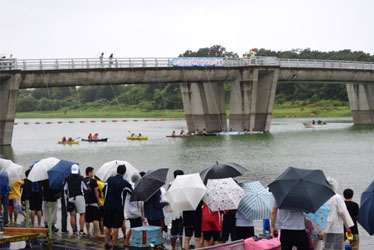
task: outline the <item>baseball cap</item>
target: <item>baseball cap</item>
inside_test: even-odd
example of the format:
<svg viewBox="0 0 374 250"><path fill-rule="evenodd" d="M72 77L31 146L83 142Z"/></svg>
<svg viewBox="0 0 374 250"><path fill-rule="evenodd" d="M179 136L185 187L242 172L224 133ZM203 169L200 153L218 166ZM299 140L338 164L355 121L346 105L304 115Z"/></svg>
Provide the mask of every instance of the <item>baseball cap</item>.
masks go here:
<svg viewBox="0 0 374 250"><path fill-rule="evenodd" d="M79 166L77 164L73 164L71 167L71 173L74 174L78 174L79 172Z"/></svg>

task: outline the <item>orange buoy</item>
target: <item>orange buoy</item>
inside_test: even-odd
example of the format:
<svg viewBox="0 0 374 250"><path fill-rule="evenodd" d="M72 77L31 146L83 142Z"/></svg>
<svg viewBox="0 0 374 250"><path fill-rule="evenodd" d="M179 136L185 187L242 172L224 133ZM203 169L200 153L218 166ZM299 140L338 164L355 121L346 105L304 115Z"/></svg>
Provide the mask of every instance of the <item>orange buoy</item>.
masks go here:
<svg viewBox="0 0 374 250"><path fill-rule="evenodd" d="M97 122L94 120L89 121L92 123L93 123Z"/></svg>
<svg viewBox="0 0 374 250"><path fill-rule="evenodd" d="M18 123L16 122L14 122L14 125L18 125Z"/></svg>
<svg viewBox="0 0 374 250"><path fill-rule="evenodd" d="M36 125L39 125L41 123L39 122L35 122Z"/></svg>
<svg viewBox="0 0 374 250"><path fill-rule="evenodd" d="M153 118L152 121L157 121L158 119L157 118Z"/></svg>
<svg viewBox="0 0 374 250"><path fill-rule="evenodd" d="M102 123L106 123L106 120L101 120Z"/></svg>
<svg viewBox="0 0 374 250"><path fill-rule="evenodd" d="M81 120L80 123L85 123L85 121L83 120Z"/></svg>
<svg viewBox="0 0 374 250"><path fill-rule="evenodd" d="M69 123L74 123L74 121L70 120Z"/></svg>
<svg viewBox="0 0 374 250"><path fill-rule="evenodd" d="M123 122L127 122L127 120L122 120Z"/></svg>
<svg viewBox="0 0 374 250"><path fill-rule="evenodd" d="M24 122L24 125L29 125L29 122Z"/></svg>
<svg viewBox="0 0 374 250"><path fill-rule="evenodd" d="M170 118L170 120L175 121L177 119L173 118Z"/></svg>
<svg viewBox="0 0 374 250"><path fill-rule="evenodd" d="M185 120L185 118L181 118L181 120Z"/></svg>
<svg viewBox="0 0 374 250"><path fill-rule="evenodd" d="M135 119L132 121L136 122L139 121Z"/></svg>
<svg viewBox="0 0 374 250"><path fill-rule="evenodd" d="M117 122L117 120L112 120L112 122Z"/></svg>
<svg viewBox="0 0 374 250"><path fill-rule="evenodd" d="M160 118L160 121L165 121L165 118Z"/></svg>
<svg viewBox="0 0 374 250"><path fill-rule="evenodd" d="M311 115L313 118L314 114L315 113L310 113L310 117Z"/></svg>
<svg viewBox="0 0 374 250"><path fill-rule="evenodd" d="M62 124L62 121L59 121L56 123L61 124Z"/></svg>

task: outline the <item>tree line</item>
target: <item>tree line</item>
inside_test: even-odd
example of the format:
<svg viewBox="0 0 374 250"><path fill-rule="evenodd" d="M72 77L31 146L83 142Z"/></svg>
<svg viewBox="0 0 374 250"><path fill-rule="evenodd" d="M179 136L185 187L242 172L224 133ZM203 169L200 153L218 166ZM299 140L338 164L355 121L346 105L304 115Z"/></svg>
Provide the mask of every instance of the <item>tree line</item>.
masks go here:
<svg viewBox="0 0 374 250"><path fill-rule="evenodd" d="M17 111L21 112L63 110L70 110L79 109L83 110L92 108L96 109L111 106L118 106L123 109L139 109L146 111L169 109L182 109L183 107L179 85L175 84L161 84L98 86L65 87L21 90L20 89L17 102ZM348 101L345 84L334 84L280 83L277 88L275 102L279 104L286 102L302 101L305 103L316 103L322 100L336 100L344 102ZM280 58L305 59L340 60L374 62L374 55L360 51L355 51L347 50L324 52L310 49L295 49L288 51L275 51L262 48L257 49L257 56L274 56ZM239 55L219 45L200 49L196 51L187 50L178 57L215 57L238 58ZM230 83L225 83L225 95L228 102L230 93Z"/></svg>

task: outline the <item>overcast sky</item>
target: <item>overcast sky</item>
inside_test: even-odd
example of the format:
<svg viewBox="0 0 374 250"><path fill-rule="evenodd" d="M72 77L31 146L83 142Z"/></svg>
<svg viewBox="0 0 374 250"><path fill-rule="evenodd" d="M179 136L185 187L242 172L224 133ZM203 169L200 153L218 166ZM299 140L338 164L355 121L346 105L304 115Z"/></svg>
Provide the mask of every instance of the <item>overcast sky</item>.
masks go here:
<svg viewBox="0 0 374 250"><path fill-rule="evenodd" d="M61 58L96 57L103 51L107 57L111 52L116 57L174 57L189 49L193 50L218 44L241 55L252 48L265 48L275 50L288 50L294 48L308 48L325 51L346 49L360 50L374 54L374 0L308 0L184 0L32 0L0 0L1 19L0 26L0 54L12 54L18 58Z"/></svg>

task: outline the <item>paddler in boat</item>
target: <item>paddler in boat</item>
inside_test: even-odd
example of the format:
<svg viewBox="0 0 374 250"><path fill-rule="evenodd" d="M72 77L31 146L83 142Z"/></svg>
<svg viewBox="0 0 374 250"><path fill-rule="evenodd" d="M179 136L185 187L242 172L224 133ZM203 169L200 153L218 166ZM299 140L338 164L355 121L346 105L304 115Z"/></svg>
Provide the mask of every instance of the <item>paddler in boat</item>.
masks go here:
<svg viewBox="0 0 374 250"><path fill-rule="evenodd" d="M315 120L312 120L312 124L314 125L315 124Z"/></svg>
<svg viewBox="0 0 374 250"><path fill-rule="evenodd" d="M195 135L199 135L200 134L200 130L197 128L195 132Z"/></svg>
<svg viewBox="0 0 374 250"><path fill-rule="evenodd" d="M204 135L208 135L206 128L204 128L202 134Z"/></svg>
<svg viewBox="0 0 374 250"><path fill-rule="evenodd" d="M69 137L68 142L73 142L73 141L72 137Z"/></svg>
<svg viewBox="0 0 374 250"><path fill-rule="evenodd" d="M92 140L92 133L89 133L88 138L88 140Z"/></svg>
<svg viewBox="0 0 374 250"><path fill-rule="evenodd" d="M62 142L65 143L67 141L65 135L62 139Z"/></svg>
<svg viewBox="0 0 374 250"><path fill-rule="evenodd" d="M173 131L171 135L173 137L177 136L176 135L175 131Z"/></svg>
<svg viewBox="0 0 374 250"><path fill-rule="evenodd" d="M94 137L93 138L94 140L98 140L98 133L95 133Z"/></svg>
<svg viewBox="0 0 374 250"><path fill-rule="evenodd" d="M135 134L133 133L132 132L131 137L135 137Z"/></svg>
<svg viewBox="0 0 374 250"><path fill-rule="evenodd" d="M142 134L140 133L139 132L138 137L142 137Z"/></svg>
<svg viewBox="0 0 374 250"><path fill-rule="evenodd" d="M180 136L184 136L184 130L182 129L180 133Z"/></svg>

